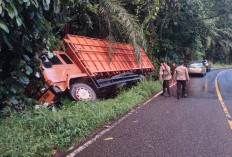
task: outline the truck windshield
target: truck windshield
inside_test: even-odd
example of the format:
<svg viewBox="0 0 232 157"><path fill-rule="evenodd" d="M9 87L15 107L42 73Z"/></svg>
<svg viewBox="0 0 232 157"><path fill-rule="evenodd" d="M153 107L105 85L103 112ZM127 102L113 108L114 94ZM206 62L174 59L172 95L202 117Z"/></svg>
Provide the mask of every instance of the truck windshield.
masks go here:
<svg viewBox="0 0 232 157"><path fill-rule="evenodd" d="M49 60L52 64L53 65L55 65L62 64L62 63L56 55L55 54L52 58L48 58Z"/></svg>
<svg viewBox="0 0 232 157"><path fill-rule="evenodd" d="M51 68L52 66L53 65L57 65L62 64L62 63L57 56L54 55L52 58L50 58L46 55L48 54L42 54L44 55L40 56L41 61L42 59L42 64L43 64L45 68Z"/></svg>
<svg viewBox="0 0 232 157"><path fill-rule="evenodd" d="M73 64L71 60L64 54L59 54L62 59L67 63L65 64Z"/></svg>

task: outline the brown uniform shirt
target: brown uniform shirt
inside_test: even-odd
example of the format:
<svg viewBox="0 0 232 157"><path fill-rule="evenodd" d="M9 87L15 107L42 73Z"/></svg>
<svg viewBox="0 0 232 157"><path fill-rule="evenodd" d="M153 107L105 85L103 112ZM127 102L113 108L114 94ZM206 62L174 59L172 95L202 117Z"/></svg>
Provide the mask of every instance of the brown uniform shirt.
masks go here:
<svg viewBox="0 0 232 157"><path fill-rule="evenodd" d="M170 68L171 67L168 66L164 67L163 74L163 79L166 80L170 80L171 78L171 73Z"/></svg>
<svg viewBox="0 0 232 157"><path fill-rule="evenodd" d="M176 68L175 77L173 77L177 79L175 80L187 80L185 81L190 80L189 78L189 76L187 68L182 65L181 65Z"/></svg>

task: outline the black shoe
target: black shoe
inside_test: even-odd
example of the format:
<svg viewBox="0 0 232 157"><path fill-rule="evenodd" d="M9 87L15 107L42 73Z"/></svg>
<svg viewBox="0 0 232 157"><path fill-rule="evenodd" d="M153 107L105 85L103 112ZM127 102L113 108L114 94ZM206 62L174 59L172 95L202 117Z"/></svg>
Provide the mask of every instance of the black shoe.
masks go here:
<svg viewBox="0 0 232 157"><path fill-rule="evenodd" d="M161 96L164 96L164 93L162 93Z"/></svg>
<svg viewBox="0 0 232 157"><path fill-rule="evenodd" d="M177 98L178 99L180 99L180 95L178 93Z"/></svg>

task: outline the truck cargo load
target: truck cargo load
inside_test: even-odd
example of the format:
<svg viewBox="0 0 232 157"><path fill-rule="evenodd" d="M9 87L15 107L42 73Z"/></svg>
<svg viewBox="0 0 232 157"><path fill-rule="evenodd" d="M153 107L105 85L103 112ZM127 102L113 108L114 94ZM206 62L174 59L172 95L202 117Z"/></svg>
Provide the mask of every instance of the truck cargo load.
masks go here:
<svg viewBox="0 0 232 157"><path fill-rule="evenodd" d="M55 55L49 57L48 53L44 52L40 54L41 64L43 71L42 73L45 79L46 84L42 91L40 89L40 94L39 101L51 102L57 94L68 90L72 97L76 100L95 100L99 92L110 92L105 89L108 89L122 83L126 83L143 79L144 75L151 73L155 69L143 50L141 48L141 56L139 61L137 63L134 53L132 45L115 42L111 42L99 39L67 34L62 40L66 50L53 51Z"/></svg>

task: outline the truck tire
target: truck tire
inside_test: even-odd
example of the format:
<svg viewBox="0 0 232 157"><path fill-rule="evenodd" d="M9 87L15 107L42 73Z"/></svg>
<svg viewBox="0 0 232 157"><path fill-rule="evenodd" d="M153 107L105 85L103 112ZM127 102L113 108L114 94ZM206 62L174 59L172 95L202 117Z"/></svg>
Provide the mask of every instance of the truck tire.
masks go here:
<svg viewBox="0 0 232 157"><path fill-rule="evenodd" d="M83 100L96 100L97 96L96 98L96 94L94 90L89 85L82 83L76 83L72 85L71 85L70 89L70 93L73 98L78 101Z"/></svg>

